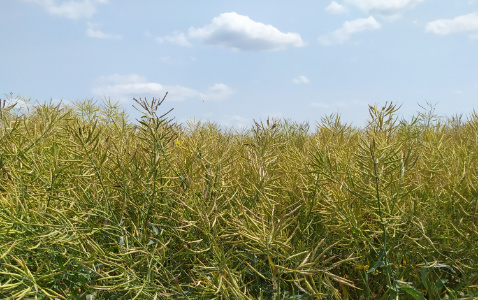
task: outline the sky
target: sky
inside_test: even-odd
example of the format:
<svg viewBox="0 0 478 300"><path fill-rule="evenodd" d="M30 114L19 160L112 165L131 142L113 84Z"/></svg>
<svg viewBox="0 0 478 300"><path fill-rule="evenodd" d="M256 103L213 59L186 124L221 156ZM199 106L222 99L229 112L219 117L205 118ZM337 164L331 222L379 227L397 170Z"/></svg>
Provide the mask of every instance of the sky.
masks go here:
<svg viewBox="0 0 478 300"><path fill-rule="evenodd" d="M132 107L134 98L162 98L168 91L163 110L175 109L170 116L180 123L191 121L211 121L224 126L247 127L255 120L278 118L314 125L326 116L339 112L343 121L361 127L369 120L368 105L383 104L387 101L401 105L400 117L407 119L431 103L439 116L468 115L478 107L478 0L361 0L313 1L271 0L137 1L115 0L0 0L0 98L29 98L32 103L81 101L87 99L101 103L105 98L121 105L133 120L141 115Z"/></svg>

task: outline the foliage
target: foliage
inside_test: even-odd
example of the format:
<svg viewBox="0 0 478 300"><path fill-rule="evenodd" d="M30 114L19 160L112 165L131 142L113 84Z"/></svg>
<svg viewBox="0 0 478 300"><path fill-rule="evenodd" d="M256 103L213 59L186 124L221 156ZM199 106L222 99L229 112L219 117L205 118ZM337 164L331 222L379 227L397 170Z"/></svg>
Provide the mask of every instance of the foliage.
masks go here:
<svg viewBox="0 0 478 300"><path fill-rule="evenodd" d="M129 122L126 113L108 99L100 105L88 100L70 106L39 104L22 113L14 112L14 106L1 102L0 111L0 297L12 299L185 299L470 299L478 294L478 151L478 116L474 111L465 121L460 117L446 119L435 116L433 108L408 120L397 120L398 107L390 103L381 108L370 106L370 122L362 129L343 124L339 115L324 116L313 134L308 125L282 120L255 121L251 128L241 131L226 129L212 123L177 124L160 110L164 99L136 100L136 106L143 115L137 122Z"/></svg>

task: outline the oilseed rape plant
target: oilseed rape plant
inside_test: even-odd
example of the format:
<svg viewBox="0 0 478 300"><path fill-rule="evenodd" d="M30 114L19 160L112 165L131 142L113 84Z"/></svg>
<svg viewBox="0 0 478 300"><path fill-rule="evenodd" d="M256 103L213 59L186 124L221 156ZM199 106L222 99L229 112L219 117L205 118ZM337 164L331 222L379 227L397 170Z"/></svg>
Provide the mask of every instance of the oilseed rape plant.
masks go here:
<svg viewBox="0 0 478 300"><path fill-rule="evenodd" d="M391 103L369 106L370 119L365 127L358 128L342 122L338 114L324 116L313 129L309 124L273 119L255 121L249 128L237 130L206 122L177 123L170 117L171 111L162 111L163 99L135 99L135 107L143 117L131 121L121 108L108 99L99 104L86 100L67 105L37 104L21 112L3 100L0 104L0 299L430 299L471 299L478 296L478 117L475 111L464 117L441 118L434 114L433 106L409 119L398 119L399 107Z"/></svg>

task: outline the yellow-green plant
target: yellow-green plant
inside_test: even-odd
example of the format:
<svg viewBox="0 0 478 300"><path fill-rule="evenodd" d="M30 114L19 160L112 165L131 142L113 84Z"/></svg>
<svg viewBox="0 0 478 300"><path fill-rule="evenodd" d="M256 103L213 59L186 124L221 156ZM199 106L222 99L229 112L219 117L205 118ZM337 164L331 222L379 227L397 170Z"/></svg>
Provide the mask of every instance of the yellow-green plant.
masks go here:
<svg viewBox="0 0 478 300"><path fill-rule="evenodd" d="M388 103L383 107L369 106L370 120L366 127L358 128L343 123L338 114L323 117L314 131L309 125L274 119L256 122L249 128L237 130L206 122L175 123L169 116L171 111L162 111L164 99L139 99L134 102L142 116L133 122L119 105L106 98L102 103L86 100L67 105L39 104L17 111L12 103L0 102L0 298L11 299L316 299L413 299L470 298L478 294L478 227L478 152L478 117L474 111L466 120L458 116L448 119L435 116L433 108L406 120L397 120L398 107Z"/></svg>

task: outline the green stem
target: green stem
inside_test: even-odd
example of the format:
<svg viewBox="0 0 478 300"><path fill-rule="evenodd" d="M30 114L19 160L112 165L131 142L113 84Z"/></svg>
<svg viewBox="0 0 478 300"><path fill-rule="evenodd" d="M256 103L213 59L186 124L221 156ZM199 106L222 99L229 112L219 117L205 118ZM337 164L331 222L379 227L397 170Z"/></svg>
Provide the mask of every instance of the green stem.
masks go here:
<svg viewBox="0 0 478 300"><path fill-rule="evenodd" d="M390 277L391 273L389 264L388 260L387 249L387 234L386 232L387 228L385 223L383 219L383 216L381 208L381 203L379 186L380 180L377 169L378 162L376 160L374 151L371 148L371 152L370 152L373 163L374 168L375 184L376 196L378 207L378 212L380 220L382 226L383 236L383 251L386 272L387 274L387 281L390 288L392 287ZM373 143L375 147L375 140L374 138Z"/></svg>

